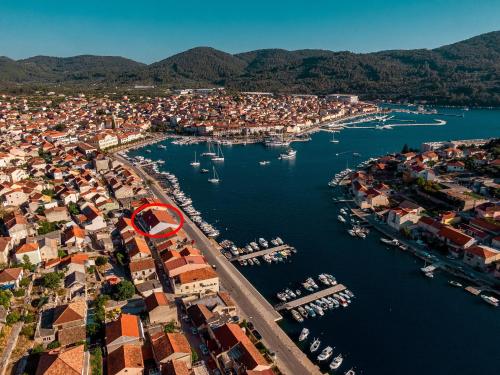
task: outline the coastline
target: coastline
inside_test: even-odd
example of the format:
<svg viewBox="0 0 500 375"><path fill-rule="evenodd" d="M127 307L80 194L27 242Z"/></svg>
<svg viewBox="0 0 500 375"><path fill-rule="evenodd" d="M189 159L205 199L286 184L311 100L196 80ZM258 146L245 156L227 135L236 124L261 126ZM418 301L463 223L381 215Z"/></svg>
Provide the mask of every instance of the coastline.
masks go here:
<svg viewBox="0 0 500 375"><path fill-rule="evenodd" d="M220 247L215 240L208 238L186 215L184 229L189 237L193 239L212 265L216 265L217 272L225 289L231 294L237 304L240 311L256 326L263 336L263 342L272 352L276 353L275 362L277 366L283 374L297 375L308 374L318 375L323 373L305 354L277 323L282 317L262 295L221 252ZM131 164L127 159L118 154L113 154L116 159L130 167L144 180L153 180L151 187L156 197L180 209L176 203L166 193L155 178L141 168ZM151 143L146 143L139 147L145 146Z"/></svg>

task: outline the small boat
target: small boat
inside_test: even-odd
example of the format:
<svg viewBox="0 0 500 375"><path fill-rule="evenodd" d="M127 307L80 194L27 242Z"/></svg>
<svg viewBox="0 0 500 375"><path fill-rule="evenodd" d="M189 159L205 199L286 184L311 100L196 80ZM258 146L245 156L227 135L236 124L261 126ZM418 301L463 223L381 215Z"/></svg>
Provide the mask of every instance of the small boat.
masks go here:
<svg viewBox="0 0 500 375"><path fill-rule="evenodd" d="M216 155L211 157L211 160L214 161L219 162L224 161L224 156L221 148L219 143Z"/></svg>
<svg viewBox="0 0 500 375"><path fill-rule="evenodd" d="M263 238L259 238L258 241L261 246L265 248L268 248L269 245L267 241Z"/></svg>
<svg viewBox="0 0 500 375"><path fill-rule="evenodd" d="M343 361L343 358L341 354L339 354L333 359L329 366L331 370L333 370L338 369L341 365Z"/></svg>
<svg viewBox="0 0 500 375"><path fill-rule="evenodd" d="M259 258L254 258L253 261L255 265L260 265L261 264L259 260L257 259Z"/></svg>
<svg viewBox="0 0 500 375"><path fill-rule="evenodd" d="M433 278L434 276L433 272L425 272L424 275L429 278Z"/></svg>
<svg viewBox="0 0 500 375"><path fill-rule="evenodd" d="M314 339L314 340L310 346L310 351L311 353L317 351L319 348L321 344L321 342L318 338Z"/></svg>
<svg viewBox="0 0 500 375"><path fill-rule="evenodd" d="M220 182L220 180L215 169L215 167L213 167L213 177L207 180L211 183L212 183L216 184Z"/></svg>
<svg viewBox="0 0 500 375"><path fill-rule="evenodd" d="M249 244L252 248L255 252L256 251L260 250L259 247L256 242L250 242Z"/></svg>
<svg viewBox="0 0 500 375"><path fill-rule="evenodd" d="M195 153L194 160L189 164L192 166L196 167L200 166L200 162L198 160L197 162L196 154L196 150Z"/></svg>
<svg viewBox="0 0 500 375"><path fill-rule="evenodd" d="M346 219L341 215L339 215L337 216L338 220L339 221L343 223L346 223Z"/></svg>
<svg viewBox="0 0 500 375"><path fill-rule="evenodd" d="M290 149L285 153L280 154L279 159L281 160L285 160L294 159L296 155L297 151L293 150L294 149Z"/></svg>
<svg viewBox="0 0 500 375"><path fill-rule="evenodd" d="M283 240L279 237L276 237L276 241L278 242L278 245L282 245L284 244Z"/></svg>
<svg viewBox="0 0 500 375"><path fill-rule="evenodd" d="M270 164L270 161L264 160L265 161L260 161L259 164L263 166Z"/></svg>
<svg viewBox="0 0 500 375"><path fill-rule="evenodd" d="M298 306L297 309L300 314L305 318L309 317L308 316L308 313L306 309L304 307L300 306Z"/></svg>
<svg viewBox="0 0 500 375"><path fill-rule="evenodd" d="M493 306L498 307L499 305L499 300L496 298L492 296L481 295L481 298L487 303Z"/></svg>
<svg viewBox="0 0 500 375"><path fill-rule="evenodd" d="M329 141L332 143L339 143L339 140L335 139L335 132L332 132L332 139Z"/></svg>
<svg viewBox="0 0 500 375"><path fill-rule="evenodd" d="M299 342L301 342L305 340L306 340L309 335L310 331L306 328L303 328L300 334L299 338Z"/></svg>
<svg viewBox="0 0 500 375"><path fill-rule="evenodd" d="M353 229L349 229L348 232L351 236L355 237L357 236L355 231Z"/></svg>
<svg viewBox="0 0 500 375"><path fill-rule="evenodd" d="M464 286L460 283L454 280L450 280L448 283L453 286L458 287L462 287Z"/></svg>
<svg viewBox="0 0 500 375"><path fill-rule="evenodd" d="M202 173L209 173L209 170L204 168L199 171Z"/></svg>
<svg viewBox="0 0 500 375"><path fill-rule="evenodd" d="M345 371L345 375L355 375L356 373L352 367L351 369L349 369L346 373Z"/></svg>
<svg viewBox="0 0 500 375"><path fill-rule="evenodd" d="M300 313L294 309L293 310L292 308L291 313L293 317L296 321L301 323L301 322L305 321L304 320Z"/></svg>
<svg viewBox="0 0 500 375"><path fill-rule="evenodd" d="M325 347L322 352L317 356L318 361L324 361L330 358L333 353L333 348L329 346Z"/></svg>
<svg viewBox="0 0 500 375"><path fill-rule="evenodd" d="M251 259L248 259L248 264L250 265L254 265L254 263L253 259L249 258Z"/></svg>
<svg viewBox="0 0 500 375"><path fill-rule="evenodd" d="M393 239L381 238L380 241L385 244L393 246L399 246L400 243L399 242L397 239Z"/></svg>
<svg viewBox="0 0 500 375"><path fill-rule="evenodd" d="M360 157L361 155L361 154L357 152L353 152L352 156L353 155L355 157Z"/></svg>

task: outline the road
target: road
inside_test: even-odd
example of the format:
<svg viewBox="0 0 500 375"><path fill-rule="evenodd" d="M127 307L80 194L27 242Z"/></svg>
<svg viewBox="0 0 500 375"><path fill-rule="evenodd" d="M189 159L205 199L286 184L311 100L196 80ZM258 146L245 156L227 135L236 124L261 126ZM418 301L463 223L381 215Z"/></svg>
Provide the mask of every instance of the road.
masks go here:
<svg viewBox="0 0 500 375"><path fill-rule="evenodd" d="M309 359L295 344L278 325L275 321L282 318L268 302L238 270L221 254L220 250L214 242L207 238L189 218L185 217L186 221L183 228L187 235L195 241L196 245L203 253L210 264L215 265L222 285L231 295L241 311L254 325L263 337L263 342L270 350L276 354L276 363L281 372L287 375L300 375L321 374L320 370ZM157 198L166 203L177 206L166 194L159 184L141 169L132 165L124 158L115 154L116 158L131 167L141 178L154 180L150 187Z"/></svg>

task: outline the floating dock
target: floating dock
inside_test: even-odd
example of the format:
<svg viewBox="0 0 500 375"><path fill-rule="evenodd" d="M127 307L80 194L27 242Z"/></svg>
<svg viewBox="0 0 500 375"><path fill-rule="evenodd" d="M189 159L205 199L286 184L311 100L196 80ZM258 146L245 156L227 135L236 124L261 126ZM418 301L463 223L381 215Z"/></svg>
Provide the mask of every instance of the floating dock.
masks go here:
<svg viewBox="0 0 500 375"><path fill-rule="evenodd" d="M302 305L310 303L316 300L321 298L330 296L339 292L341 292L347 288L342 284L337 284L337 285L318 291L297 299L277 305L276 308L277 311L286 310L290 310Z"/></svg>
<svg viewBox="0 0 500 375"><path fill-rule="evenodd" d="M279 252L284 250L288 250L292 248L291 246L284 244L286 245L282 245L275 247L249 253L242 255L236 256L231 258L231 261L235 261L246 260L253 258L259 257L276 252Z"/></svg>

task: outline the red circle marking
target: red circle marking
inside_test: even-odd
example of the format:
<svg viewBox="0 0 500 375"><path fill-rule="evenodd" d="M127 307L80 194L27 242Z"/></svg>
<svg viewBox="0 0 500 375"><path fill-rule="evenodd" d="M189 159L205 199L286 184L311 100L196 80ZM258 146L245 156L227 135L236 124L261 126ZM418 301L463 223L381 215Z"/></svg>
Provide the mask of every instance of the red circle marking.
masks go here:
<svg viewBox="0 0 500 375"><path fill-rule="evenodd" d="M153 238L167 238L174 235L179 232L183 225L185 221L183 216L180 210L172 205L164 203L158 202L151 203L145 204L134 210L131 217L131 225L136 232L141 235L146 237ZM135 219L138 213L149 207L164 207L173 211L180 219L179 226L171 231L161 234L151 234L143 231L135 224Z"/></svg>

